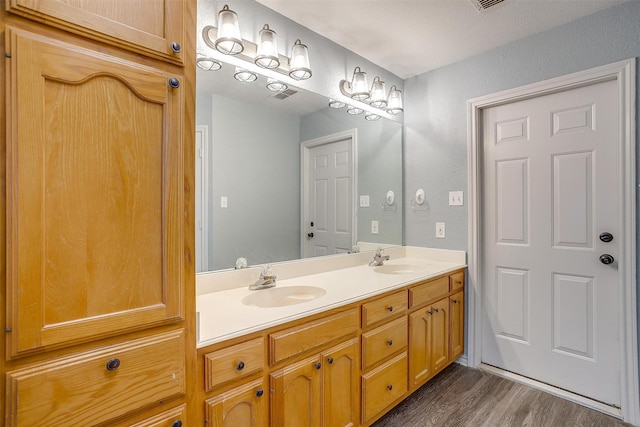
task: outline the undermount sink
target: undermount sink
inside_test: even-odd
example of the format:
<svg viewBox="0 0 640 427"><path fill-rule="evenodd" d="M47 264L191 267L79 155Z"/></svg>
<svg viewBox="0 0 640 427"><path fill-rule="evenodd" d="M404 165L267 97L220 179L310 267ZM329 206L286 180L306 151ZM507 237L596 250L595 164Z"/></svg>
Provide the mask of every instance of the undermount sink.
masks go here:
<svg viewBox="0 0 640 427"><path fill-rule="evenodd" d="M382 274L392 274L396 275L407 274L420 273L427 272L428 268L424 265L408 264L383 264L385 265L375 267L373 268L374 272Z"/></svg>
<svg viewBox="0 0 640 427"><path fill-rule="evenodd" d="M276 287L264 290L251 291L253 292L241 300L243 304L249 306L254 306L262 308L267 308L288 306L307 302L313 300L326 294L326 290L322 288L313 286L290 286L286 287Z"/></svg>

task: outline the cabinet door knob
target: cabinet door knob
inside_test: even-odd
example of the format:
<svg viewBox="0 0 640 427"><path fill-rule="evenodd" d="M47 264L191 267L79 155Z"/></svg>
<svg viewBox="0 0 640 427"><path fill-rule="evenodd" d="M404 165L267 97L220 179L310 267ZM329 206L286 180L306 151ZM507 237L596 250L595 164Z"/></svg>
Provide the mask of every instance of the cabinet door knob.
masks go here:
<svg viewBox="0 0 640 427"><path fill-rule="evenodd" d="M236 370L240 371L244 369L245 365L246 364L242 361L240 361L236 366Z"/></svg>
<svg viewBox="0 0 640 427"><path fill-rule="evenodd" d="M178 53L181 51L181 45L177 42L175 41L171 43L171 48L173 52Z"/></svg>
<svg viewBox="0 0 640 427"><path fill-rule="evenodd" d="M168 83L170 87L175 89L180 87L180 82L178 78L172 77L173 78L169 78Z"/></svg>
<svg viewBox="0 0 640 427"><path fill-rule="evenodd" d="M264 390L262 389L258 389L256 392L256 397L262 397L264 393Z"/></svg>
<svg viewBox="0 0 640 427"><path fill-rule="evenodd" d="M391 346L393 345L393 342L390 338L387 342L388 345Z"/></svg>
<svg viewBox="0 0 640 427"><path fill-rule="evenodd" d="M174 421L171 425L171 427L182 427L182 422L181 420L178 420Z"/></svg>
<svg viewBox="0 0 640 427"><path fill-rule="evenodd" d="M433 309L430 309L427 313L427 314L432 315L433 315Z"/></svg>
<svg viewBox="0 0 640 427"><path fill-rule="evenodd" d="M393 387L390 383L387 387L388 390L391 391Z"/></svg>
<svg viewBox="0 0 640 427"><path fill-rule="evenodd" d="M333 364L334 360L332 357L329 357L327 360L327 361L329 364Z"/></svg>
<svg viewBox="0 0 640 427"><path fill-rule="evenodd" d="M388 306L387 310L390 312L394 311L393 310L393 306Z"/></svg>
<svg viewBox="0 0 640 427"><path fill-rule="evenodd" d="M121 363L119 359L117 358L111 358L106 364L106 369L109 371L115 371L119 367Z"/></svg>
<svg viewBox="0 0 640 427"><path fill-rule="evenodd" d="M321 367L321 363L316 363L315 366L315 367L318 371Z"/></svg>
<svg viewBox="0 0 640 427"><path fill-rule="evenodd" d="M439 313L439 309L437 308L432 309L437 313L438 311Z"/></svg>
<svg viewBox="0 0 640 427"><path fill-rule="evenodd" d="M458 300L454 299L452 301L453 304L457 304L458 302Z"/></svg>

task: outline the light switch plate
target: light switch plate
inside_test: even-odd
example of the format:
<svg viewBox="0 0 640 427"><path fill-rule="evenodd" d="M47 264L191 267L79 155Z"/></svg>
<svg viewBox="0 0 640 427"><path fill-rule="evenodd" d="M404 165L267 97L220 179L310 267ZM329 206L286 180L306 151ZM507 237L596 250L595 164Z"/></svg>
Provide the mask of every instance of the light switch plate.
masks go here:
<svg viewBox="0 0 640 427"><path fill-rule="evenodd" d="M445 238L445 223L443 222L438 222L440 223L436 223L436 238Z"/></svg>
<svg viewBox="0 0 640 427"><path fill-rule="evenodd" d="M220 207L223 208L227 208L228 206L228 200L226 196L221 196L220 201Z"/></svg>
<svg viewBox="0 0 640 427"><path fill-rule="evenodd" d="M368 207L370 206L370 202L369 195L361 195L360 198L360 207Z"/></svg>
<svg viewBox="0 0 640 427"><path fill-rule="evenodd" d="M449 194L449 205L452 206L462 206L463 204L463 191L450 191Z"/></svg>
<svg viewBox="0 0 640 427"><path fill-rule="evenodd" d="M377 221L371 221L371 233L374 234L378 234L379 232L379 222Z"/></svg>

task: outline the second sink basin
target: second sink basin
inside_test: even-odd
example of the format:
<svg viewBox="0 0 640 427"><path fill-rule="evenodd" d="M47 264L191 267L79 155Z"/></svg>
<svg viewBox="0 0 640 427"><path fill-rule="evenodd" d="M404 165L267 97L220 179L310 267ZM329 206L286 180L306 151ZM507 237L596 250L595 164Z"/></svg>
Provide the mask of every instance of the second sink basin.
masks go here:
<svg viewBox="0 0 640 427"><path fill-rule="evenodd" d="M326 294L326 290L322 288L314 286L290 286L286 287L276 287L264 290L251 291L253 292L241 300L243 304L249 306L254 306L262 308L267 308L288 306L303 303L317 298Z"/></svg>
<svg viewBox="0 0 640 427"><path fill-rule="evenodd" d="M385 265L375 267L373 268L374 272L385 274L392 274L396 275L405 274L422 273L428 270L427 266L423 265L401 264L383 264Z"/></svg>

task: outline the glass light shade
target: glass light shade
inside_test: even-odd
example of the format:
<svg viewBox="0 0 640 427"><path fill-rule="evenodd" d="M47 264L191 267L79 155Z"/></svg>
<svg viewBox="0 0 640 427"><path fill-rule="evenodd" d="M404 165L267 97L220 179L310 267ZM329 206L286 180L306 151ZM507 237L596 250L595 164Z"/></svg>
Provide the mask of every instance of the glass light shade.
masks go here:
<svg viewBox="0 0 640 427"><path fill-rule="evenodd" d="M401 91L397 90L395 86L392 86L389 93L387 105L387 112L390 114L396 115L403 112L403 107L402 96Z"/></svg>
<svg viewBox="0 0 640 427"><path fill-rule="evenodd" d="M289 87L284 83L276 80L272 78L267 78L267 83L266 87L270 90L276 92L280 92L285 90Z"/></svg>
<svg viewBox="0 0 640 427"><path fill-rule="evenodd" d="M223 9L218 14L218 33L214 45L217 50L224 54L231 55L235 55L243 51L244 47L241 38L237 14L229 9L228 5L224 5Z"/></svg>
<svg viewBox="0 0 640 427"><path fill-rule="evenodd" d="M369 121L374 121L380 119L381 116L376 114L371 113L367 113L365 116L365 119Z"/></svg>
<svg viewBox="0 0 640 427"><path fill-rule="evenodd" d="M353 115L358 115L363 113L364 111L363 109L349 105L348 107L347 105L347 113Z"/></svg>
<svg viewBox="0 0 640 427"><path fill-rule="evenodd" d="M238 67L235 68L234 78L239 81L242 82L247 83L255 81L257 79L257 75L254 73L248 70Z"/></svg>
<svg viewBox="0 0 640 427"><path fill-rule="evenodd" d="M329 107L336 109L339 109L345 107L346 104L343 102L337 100L331 99L329 101Z"/></svg>
<svg viewBox="0 0 640 427"><path fill-rule="evenodd" d="M385 82L381 81L379 77L375 77L371 87L370 98L370 105L377 108L383 108L387 106L386 91L386 87Z"/></svg>
<svg viewBox="0 0 640 427"><path fill-rule="evenodd" d="M258 38L257 54L255 60L255 64L263 68L271 69L276 68L281 64L278 57L278 52L276 38L276 34L273 30L269 29L269 25L265 24L262 30L260 30Z"/></svg>
<svg viewBox="0 0 640 427"><path fill-rule="evenodd" d="M368 91L369 89L365 72L361 71L359 67L356 67L352 78L351 87L351 98L361 101L368 99L370 95Z"/></svg>
<svg viewBox="0 0 640 427"><path fill-rule="evenodd" d="M221 69L222 65L217 61L212 58L206 56L202 54L198 53L196 61L196 65L201 69L209 71L215 71Z"/></svg>
<svg viewBox="0 0 640 427"><path fill-rule="evenodd" d="M295 80L304 80L309 79L312 75L309 62L308 49L306 45L302 44L300 40L296 40L293 46L289 70L289 76Z"/></svg>

